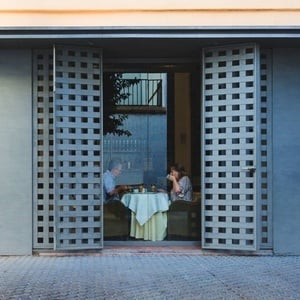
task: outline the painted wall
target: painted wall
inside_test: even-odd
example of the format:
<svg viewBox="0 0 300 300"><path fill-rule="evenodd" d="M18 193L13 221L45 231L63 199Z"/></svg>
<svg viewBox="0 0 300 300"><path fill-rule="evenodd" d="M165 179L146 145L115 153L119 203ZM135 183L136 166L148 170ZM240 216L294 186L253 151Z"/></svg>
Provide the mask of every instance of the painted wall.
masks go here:
<svg viewBox="0 0 300 300"><path fill-rule="evenodd" d="M32 144L31 127L32 122L31 118L32 114L31 99L31 55L30 51L12 50L0 50L0 161L0 255L28 255L32 253Z"/></svg>
<svg viewBox="0 0 300 300"><path fill-rule="evenodd" d="M175 91L174 95L175 117L174 131L175 139L175 162L183 164L187 172L191 175L191 132L192 134L190 119L191 112L190 81L190 77L189 73L176 73L174 80L175 80L174 87Z"/></svg>
<svg viewBox="0 0 300 300"><path fill-rule="evenodd" d="M100 0L88 0L84 1L76 0L71 1L51 0L40 1L38 0L28 0L26 1L2 1L0 4L0 26L288 26L286 25L295 26L300 24L300 4L298 0L291 0L287 1L277 0L246 0L242 1L228 0L213 0L209 1L199 0L190 0L186 1L176 0L167 1L155 0L149 1L125 0L116 0L112 1Z"/></svg>
<svg viewBox="0 0 300 300"><path fill-rule="evenodd" d="M299 74L300 66L300 62L299 49L274 49L273 60L274 64L273 75L273 201L274 243L274 252L278 254L300 254L300 241L299 237L300 227L300 184L299 180L300 176L300 119L299 115L300 109L300 78Z"/></svg>

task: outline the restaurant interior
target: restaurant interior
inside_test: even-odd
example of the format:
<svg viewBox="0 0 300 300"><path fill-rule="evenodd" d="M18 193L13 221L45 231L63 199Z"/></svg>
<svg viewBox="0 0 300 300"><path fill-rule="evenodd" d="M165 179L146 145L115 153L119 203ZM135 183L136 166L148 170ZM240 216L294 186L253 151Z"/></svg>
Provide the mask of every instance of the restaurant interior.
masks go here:
<svg viewBox="0 0 300 300"><path fill-rule="evenodd" d="M104 104L111 109L104 109L104 121L107 113L120 120L116 128L104 128L104 145L103 149L104 173L111 159L119 159L122 163L122 172L116 179L117 185L125 185L129 188L124 194L120 195L120 201L105 201L103 206L104 232L104 242L134 243L141 242L176 242L185 241L201 242L201 202L200 183L201 163L200 130L201 126L200 107L200 66L196 64L142 64L124 64L106 63L104 67ZM171 186L166 177L170 171L169 166L177 162L183 165L192 183L193 189L193 195L191 201L179 200L170 202L170 192ZM108 95L113 86L119 86L118 92ZM107 104L108 99L113 99L113 103Z"/></svg>

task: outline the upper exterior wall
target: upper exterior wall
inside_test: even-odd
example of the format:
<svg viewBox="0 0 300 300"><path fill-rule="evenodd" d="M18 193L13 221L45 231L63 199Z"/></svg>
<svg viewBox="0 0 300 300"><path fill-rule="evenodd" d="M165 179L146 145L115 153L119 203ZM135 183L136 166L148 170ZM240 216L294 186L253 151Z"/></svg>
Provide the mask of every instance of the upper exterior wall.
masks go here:
<svg viewBox="0 0 300 300"><path fill-rule="evenodd" d="M16 0L14 1L2 1L0 4L0 27L31 26L296 26L300 25L300 4L298 0L283 1L281 0L247 0L243 1L229 0L213 0L209 1L197 0L190 0L186 1L178 0L165 1L157 0L148 1L126 0L116 0L112 1L102 0L88 0L82 1L76 0L70 1L53 0L49 1L29 0L26 1Z"/></svg>

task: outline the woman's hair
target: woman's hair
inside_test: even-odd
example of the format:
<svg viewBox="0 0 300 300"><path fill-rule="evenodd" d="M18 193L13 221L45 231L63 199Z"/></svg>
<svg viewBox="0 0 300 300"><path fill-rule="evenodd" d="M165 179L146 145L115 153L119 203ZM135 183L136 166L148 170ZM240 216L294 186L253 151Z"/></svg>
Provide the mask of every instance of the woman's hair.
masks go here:
<svg viewBox="0 0 300 300"><path fill-rule="evenodd" d="M184 166L178 163L176 163L170 167L171 172L173 170L178 172L179 179L182 178L182 177L187 175L186 171L185 170Z"/></svg>

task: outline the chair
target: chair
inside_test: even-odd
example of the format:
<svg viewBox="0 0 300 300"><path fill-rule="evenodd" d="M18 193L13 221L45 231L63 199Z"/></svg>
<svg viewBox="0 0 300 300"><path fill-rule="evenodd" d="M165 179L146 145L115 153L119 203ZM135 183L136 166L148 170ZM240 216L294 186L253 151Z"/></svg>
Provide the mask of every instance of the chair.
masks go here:
<svg viewBox="0 0 300 300"><path fill-rule="evenodd" d="M185 240L196 240L200 241L201 235L201 201L193 201L177 200L172 202L169 208L168 215L168 240L176 240L180 239Z"/></svg>
<svg viewBox="0 0 300 300"><path fill-rule="evenodd" d="M117 200L113 200L104 202L103 206L104 226L104 239L108 239L112 240L120 239L127 240L129 236L130 222L130 211L121 201Z"/></svg>

